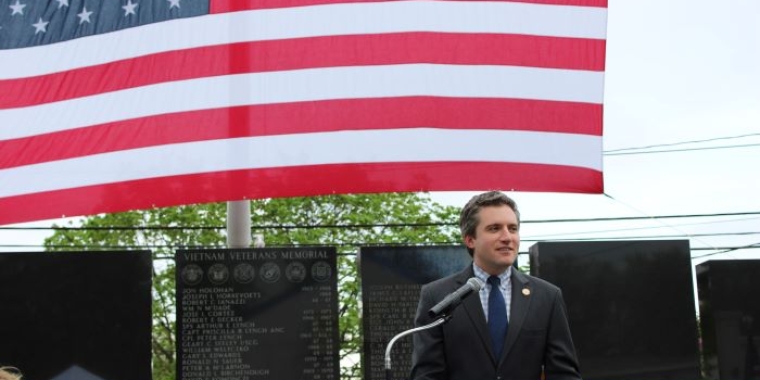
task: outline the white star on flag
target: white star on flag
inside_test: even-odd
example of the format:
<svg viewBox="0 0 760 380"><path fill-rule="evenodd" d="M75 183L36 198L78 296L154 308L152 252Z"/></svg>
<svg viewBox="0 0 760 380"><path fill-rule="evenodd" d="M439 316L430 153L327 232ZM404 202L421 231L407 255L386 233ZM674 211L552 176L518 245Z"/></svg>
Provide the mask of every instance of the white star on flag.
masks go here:
<svg viewBox="0 0 760 380"><path fill-rule="evenodd" d="M42 33L46 32L46 28L49 23L50 22L45 21L44 22L42 18L39 18L38 22L34 24L32 24L36 30L34 34Z"/></svg>
<svg viewBox="0 0 760 380"><path fill-rule="evenodd" d="M91 16L93 12L91 11L87 11L86 6L84 6L82 12L76 15L80 18L79 24L85 23L85 22L89 23L91 22L90 17Z"/></svg>
<svg viewBox="0 0 760 380"><path fill-rule="evenodd" d="M23 15L23 10L25 6L26 8L26 4L21 4L19 0L16 0L16 3L9 6L12 10L12 11L11 15L15 15L18 14Z"/></svg>
<svg viewBox="0 0 760 380"><path fill-rule="evenodd" d="M175 7L180 8L180 1L182 0L167 0L170 4L170 8L168 9L171 9Z"/></svg>
<svg viewBox="0 0 760 380"><path fill-rule="evenodd" d="M138 5L137 3L133 3L131 2L133 1L129 0L128 1L127 5L121 7L125 10L125 17L131 14L136 15L136 11L135 10Z"/></svg>
<svg viewBox="0 0 760 380"><path fill-rule="evenodd" d="M64 6L69 6L68 0L55 0L59 3L58 7L59 9L63 7Z"/></svg>

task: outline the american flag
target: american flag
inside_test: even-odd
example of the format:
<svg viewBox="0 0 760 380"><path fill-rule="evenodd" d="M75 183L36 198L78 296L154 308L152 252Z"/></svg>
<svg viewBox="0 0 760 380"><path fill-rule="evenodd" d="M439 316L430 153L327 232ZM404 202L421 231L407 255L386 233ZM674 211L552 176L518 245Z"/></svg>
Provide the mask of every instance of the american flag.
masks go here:
<svg viewBox="0 0 760 380"><path fill-rule="evenodd" d="M362 0L0 0L0 224L183 204L261 198L344 193L499 189L503 190L602 193L602 120L607 11L607 0L448 1L444 0L380 1Z"/></svg>

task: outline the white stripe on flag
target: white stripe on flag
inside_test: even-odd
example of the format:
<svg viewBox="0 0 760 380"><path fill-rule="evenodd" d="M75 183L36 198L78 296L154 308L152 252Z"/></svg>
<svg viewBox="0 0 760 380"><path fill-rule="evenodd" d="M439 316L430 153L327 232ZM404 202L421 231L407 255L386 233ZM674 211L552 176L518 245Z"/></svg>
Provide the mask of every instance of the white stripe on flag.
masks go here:
<svg viewBox="0 0 760 380"><path fill-rule="evenodd" d="M0 171L0 198L39 192L158 177L233 170L331 164L425 162L511 162L571 166L601 170L601 136L595 136L555 133L488 130L449 130L428 128L393 130L351 131L226 139L167 145L107 153L8 169Z"/></svg>
<svg viewBox="0 0 760 380"><path fill-rule="evenodd" d="M604 72L507 66L487 66L416 64L381 66L337 67L246 74L204 78L153 85L35 106L0 111L0 118L5 125L14 127L0 129L0 140L24 137L116 121L161 114L253 104L266 104L335 99L419 96L503 98L580 102L602 104Z"/></svg>
<svg viewBox="0 0 760 380"><path fill-rule="evenodd" d="M100 35L32 48L0 51L0 60L3 64L0 80L41 75L167 51L247 41L256 41L321 36L407 32L490 33L600 39L606 39L607 8L584 7L506 2L442 1L392 1L384 2L335 4L226 13L167 21ZM118 49L103 49L103 46L118 46Z"/></svg>

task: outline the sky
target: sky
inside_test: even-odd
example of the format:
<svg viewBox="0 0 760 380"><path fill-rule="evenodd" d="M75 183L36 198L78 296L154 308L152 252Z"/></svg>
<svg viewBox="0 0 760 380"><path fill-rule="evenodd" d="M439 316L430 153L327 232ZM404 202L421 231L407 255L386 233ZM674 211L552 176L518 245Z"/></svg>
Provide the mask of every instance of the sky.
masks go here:
<svg viewBox="0 0 760 380"><path fill-rule="evenodd" d="M609 0L604 105L604 195L509 192L517 201L524 221L521 250L525 251L538 240L569 239L667 238L690 240L694 265L710 259L760 259L760 247L716 254L721 249L702 249L743 246L760 243L760 182L757 169L760 165L760 0ZM0 230L0 251L40 250L41 241L53 231ZM475 192L432 192L433 201L461 207ZM528 223L538 220L613 218L644 217L634 221ZM652 218L657 216L748 213L758 214L712 217L672 218ZM66 221L54 220L0 227L48 226ZM673 149L682 151L665 153L650 152ZM621 149L653 146L643 150Z"/></svg>

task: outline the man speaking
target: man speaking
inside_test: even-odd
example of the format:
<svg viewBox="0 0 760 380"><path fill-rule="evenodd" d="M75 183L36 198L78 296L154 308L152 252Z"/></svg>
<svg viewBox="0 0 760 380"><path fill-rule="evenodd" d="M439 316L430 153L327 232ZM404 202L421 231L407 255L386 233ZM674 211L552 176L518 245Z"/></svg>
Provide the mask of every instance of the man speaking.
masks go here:
<svg viewBox="0 0 760 380"><path fill-rule="evenodd" d="M461 272L423 286L415 319L415 327L431 323L440 315L450 314L451 318L447 323L414 334L411 380L514 380L539 379L543 376L548 380L568 379L581 380L579 368L569 328L565 306L560 289L546 281L523 274L512 267L518 255L520 220L516 203L502 192L488 192L473 197L464 207L460 216L460 227L464 243L474 262ZM466 298L468 288L474 293Z"/></svg>

